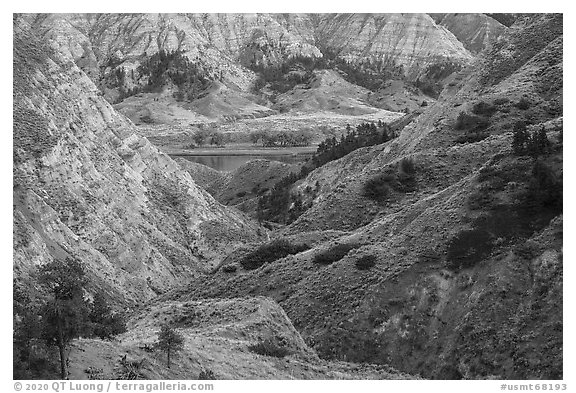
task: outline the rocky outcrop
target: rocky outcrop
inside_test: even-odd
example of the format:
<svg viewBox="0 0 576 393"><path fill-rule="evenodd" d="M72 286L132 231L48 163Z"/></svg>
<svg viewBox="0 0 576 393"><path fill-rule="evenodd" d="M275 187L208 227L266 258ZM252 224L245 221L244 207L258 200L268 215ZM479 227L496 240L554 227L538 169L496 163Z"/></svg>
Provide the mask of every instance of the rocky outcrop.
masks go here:
<svg viewBox="0 0 576 393"><path fill-rule="evenodd" d="M317 42L325 48L335 52L340 56L352 62L365 62L380 63L388 69L396 69L398 74L414 81L431 65L450 62L462 65L467 63L472 59L471 55L454 35L444 28L435 24L430 16L423 14L328 14L321 18L317 30Z"/></svg>
<svg viewBox="0 0 576 393"><path fill-rule="evenodd" d="M437 24L446 28L471 52L476 54L480 52L496 41L506 32L507 28L502 24L496 20L485 14L461 14L451 14L429 14Z"/></svg>
<svg viewBox="0 0 576 393"><path fill-rule="evenodd" d="M55 259L76 258L84 262L92 278L92 285L110 293L117 302L133 303L152 297L188 277L209 268L225 250L236 243L256 239L255 226L242 214L224 207L194 183L189 174L180 170L176 163L136 133L133 124L113 109L102 97L95 85L74 63L51 48L36 33L35 24L17 16L14 23L14 75L14 268L17 281L25 282L36 266Z"/></svg>
<svg viewBox="0 0 576 393"><path fill-rule="evenodd" d="M61 14L35 17L33 21L52 39L61 51L68 53L90 74L98 73L97 67L114 66L115 61L130 70L136 67L143 53L152 54L160 50L183 50L191 60L205 64L207 73L246 90L253 76L241 66L277 65L292 56L323 57L320 49L333 51L350 61L368 60L381 63L386 67L399 67L403 74L413 79L428 66L436 62L450 61L462 64L469 62L472 56L452 33L434 23L433 19L425 14Z"/></svg>

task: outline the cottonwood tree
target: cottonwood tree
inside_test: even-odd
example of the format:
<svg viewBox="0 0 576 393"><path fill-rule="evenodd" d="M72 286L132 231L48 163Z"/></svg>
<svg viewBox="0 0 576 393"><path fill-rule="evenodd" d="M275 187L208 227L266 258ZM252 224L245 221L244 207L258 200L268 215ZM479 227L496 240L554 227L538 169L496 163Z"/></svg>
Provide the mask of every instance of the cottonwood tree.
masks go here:
<svg viewBox="0 0 576 393"><path fill-rule="evenodd" d="M167 363L169 369L170 367L170 360L171 354L181 351L184 347L184 337L168 325L163 325L158 335L158 340L156 343L156 347L167 354Z"/></svg>
<svg viewBox="0 0 576 393"><path fill-rule="evenodd" d="M71 341L83 334L88 333L88 306L83 297L83 287L86 283L85 272L81 263L75 259L67 258L63 260L56 260L41 267L39 280L42 285L50 291L51 299L41 309L41 313L43 327L41 335L48 345L56 346L59 350L61 379L67 379L67 350Z"/></svg>
<svg viewBox="0 0 576 393"><path fill-rule="evenodd" d="M105 298L101 293L97 293L94 297L89 316L93 335L94 335L102 339L109 339L118 334L126 332L126 322L124 316L119 313L114 313L112 309L108 304Z"/></svg>

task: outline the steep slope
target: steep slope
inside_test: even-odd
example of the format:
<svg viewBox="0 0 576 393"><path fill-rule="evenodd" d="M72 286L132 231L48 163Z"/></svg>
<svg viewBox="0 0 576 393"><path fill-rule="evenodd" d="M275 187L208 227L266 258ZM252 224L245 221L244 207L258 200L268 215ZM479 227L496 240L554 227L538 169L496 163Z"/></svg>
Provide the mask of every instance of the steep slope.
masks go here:
<svg viewBox="0 0 576 393"><path fill-rule="evenodd" d="M298 244L306 241L309 233L336 229L348 231L310 245L311 249L267 263L253 270L241 269L243 255L231 255L213 276L165 295L165 299L223 298L257 294L270 296L278 301L308 344L324 358L388 364L405 372L438 379L481 378L526 379L562 379L562 160L562 83L546 83L562 73L562 15L533 15L522 20L522 25L508 34L499 52L490 52L458 76L460 82L447 91L415 121L404 128L399 137L385 144L357 150L312 172L297 186L300 190L317 182L321 183L312 208L275 236ZM537 158L513 154L511 129L518 120L529 124L530 133L544 128L550 143L547 153ZM388 197L376 202L365 196L364 186L376 176L388 183ZM463 112L483 126L480 132L457 126ZM536 41L531 33L537 31L545 33ZM410 187L401 180L410 179ZM239 265L235 270L225 265ZM492 76L505 75L495 81Z"/></svg>
<svg viewBox="0 0 576 393"><path fill-rule="evenodd" d="M380 62L388 69L398 68L398 74L414 80L422 74L426 68L435 64L446 62L453 62L461 65L466 64L473 58L458 39L447 30L435 24L431 17L425 14L328 14L321 19L317 31L317 41L325 48L335 52L340 56L354 62L365 61Z"/></svg>
<svg viewBox="0 0 576 393"><path fill-rule="evenodd" d="M134 126L103 100L95 85L72 61L61 56L46 45L24 18L16 17L14 24L14 86L14 277L25 286L35 267L54 259L77 258L85 262L93 280L92 285L110 294L117 302L132 303L147 299L188 277L209 268L227 248L237 243L256 239L256 226L239 212L225 208L195 184L189 174L180 170L176 163L134 132Z"/></svg>
<svg viewBox="0 0 576 393"><path fill-rule="evenodd" d="M474 53L479 53L493 43L497 41L500 36L502 36L507 29L504 25L486 14L429 14L437 24L446 28L453 33L458 40L464 44L465 48Z"/></svg>

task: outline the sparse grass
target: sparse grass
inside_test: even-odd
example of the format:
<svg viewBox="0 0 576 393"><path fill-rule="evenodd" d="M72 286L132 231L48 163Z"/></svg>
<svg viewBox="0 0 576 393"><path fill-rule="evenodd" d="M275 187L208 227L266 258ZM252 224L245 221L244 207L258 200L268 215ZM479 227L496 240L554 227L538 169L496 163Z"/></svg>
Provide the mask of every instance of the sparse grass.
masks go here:
<svg viewBox="0 0 576 393"><path fill-rule="evenodd" d="M327 250L316 254L313 260L314 263L322 265L328 265L338 261L348 254L348 252L361 246L357 244L338 244Z"/></svg>

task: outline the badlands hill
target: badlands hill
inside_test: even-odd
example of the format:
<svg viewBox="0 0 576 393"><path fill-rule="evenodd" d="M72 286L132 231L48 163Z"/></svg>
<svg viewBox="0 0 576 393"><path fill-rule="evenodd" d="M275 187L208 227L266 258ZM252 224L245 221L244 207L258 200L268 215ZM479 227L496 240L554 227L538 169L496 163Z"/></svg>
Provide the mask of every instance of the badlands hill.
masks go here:
<svg viewBox="0 0 576 393"><path fill-rule="evenodd" d="M116 308L130 307L128 331L111 340L75 339L70 357L72 378L118 378L137 368L139 378L197 378L201 370L211 370L220 378L407 378L414 375L440 379L562 379L562 230L562 55L562 15L521 15L510 28L492 36L491 19L477 25L478 32L453 27L459 16L399 15L258 15L22 15L14 19L14 136L14 271L16 288L30 288L33 301L41 297L35 274L39 265L73 256L85 264L91 278L86 293L105 292ZM251 209L253 186L270 187L277 172L292 170L286 166L256 161L224 176L189 163L176 163L142 136L142 131L108 102L135 118L173 123L225 121L224 128L316 126L319 120L343 126L352 119L395 119L401 115L388 112L399 90L404 100L422 111L396 138L382 144L362 148L313 170L289 189L303 196L307 209L293 222L270 233L234 207ZM192 90L206 82L206 89L189 101L175 99L180 87L170 83L118 100L120 89L108 78L125 66L124 87L135 87L130 71L152 59L164 59L159 51L182 49L193 66L178 56L173 59L196 71ZM161 353L149 351L161 323L170 322L185 338L184 348L169 370ZM545 130L549 144L538 158L512 151L513 130L521 121L531 134ZM372 70L371 61L385 66L382 72L399 78L375 92L347 80L356 69ZM258 91L253 90L263 68L285 64L285 75L311 78L284 91L272 91L276 80L267 81ZM421 108L422 89L412 90L417 81L441 82L441 92ZM304 58L326 53L341 67L306 70ZM259 263L259 250L288 243L291 255ZM268 339L289 352L283 357L265 356L250 348ZM484 50L475 58L471 48L481 42ZM394 99L378 100L387 87ZM253 117L234 123L224 116ZM368 184L376 184L377 195L365 192ZM426 79L439 70L437 79Z"/></svg>
<svg viewBox="0 0 576 393"><path fill-rule="evenodd" d="M184 302L148 303L150 299L197 276L203 276L237 246L266 238L266 231L238 210L224 206L196 184L190 175L148 141L136 134L134 124L113 109L87 75L64 53L58 52L30 20L30 15L14 17L14 99L14 133L13 250L14 292L25 297L15 296L14 327L23 321L19 312L40 303L46 295L38 283L38 268L53 261L80 260L87 272L88 280L84 295L89 298L97 293L103 294L115 310L126 311L128 331L112 340L76 339L70 348L70 379L153 379L158 378L197 379L202 371L212 371L215 378L286 379L330 378L335 379L403 379L412 377L383 365L365 365L320 359L305 343L284 312L272 299L259 297ZM173 366L169 369L161 352L149 350L161 326L168 322L186 338L183 352L173 357ZM56 378L58 374L52 364L58 356L56 348L43 346L36 340L36 371L19 368L15 357L15 376L22 378ZM262 342L272 342L286 351L282 356L274 357L251 349Z"/></svg>
<svg viewBox="0 0 576 393"><path fill-rule="evenodd" d="M296 184L291 192L306 195L306 188L319 184L319 192L312 195L312 207L275 236L297 244L306 243L309 249L256 267L246 257L251 249L233 253L211 277L190 282L188 289L174 290L161 298L187 300L209 297L222 298L253 295L271 296L282 306L306 342L324 358L387 364L405 372L429 378L468 378L554 379L562 377L562 15L535 15L520 18L500 42L457 76L457 84L400 133L399 137L384 144L360 149L318 168ZM528 124L529 133L544 129L551 145L547 154L536 159L512 152L512 130L518 121ZM365 186L371 179L387 179L387 198L378 202L366 197ZM397 183L413 172L410 188ZM319 239L318 233L332 234Z"/></svg>
<svg viewBox="0 0 576 393"><path fill-rule="evenodd" d="M212 119L256 118L287 111L314 112L324 106L335 109L330 99L333 95L349 101L339 113L355 114L370 111L372 106L394 110L415 109L425 98L419 88L435 97L445 84L444 79L454 71L470 63L476 53L496 40L507 28L485 14L455 14L258 14L45 14L28 18L29 23L61 52L70 57L95 83L110 103L136 123L147 122L182 125ZM166 74L156 75L147 68L159 53L171 53L176 51L182 54L181 60L193 65L193 73L187 83ZM368 86L372 84L373 97L367 97L361 87L343 90L339 81L334 84L318 82L328 76L314 71L315 79L310 78L310 62L318 69L338 70L350 82ZM285 85L279 92L273 80L265 80L263 89L259 87L262 71L281 67L289 68L279 81ZM298 86L310 89L303 93L294 89L297 96L295 105L285 93ZM379 87L373 81L377 75L385 75L386 83ZM184 73L184 69L169 63L176 73ZM406 103L399 104L395 99L397 95Z"/></svg>

